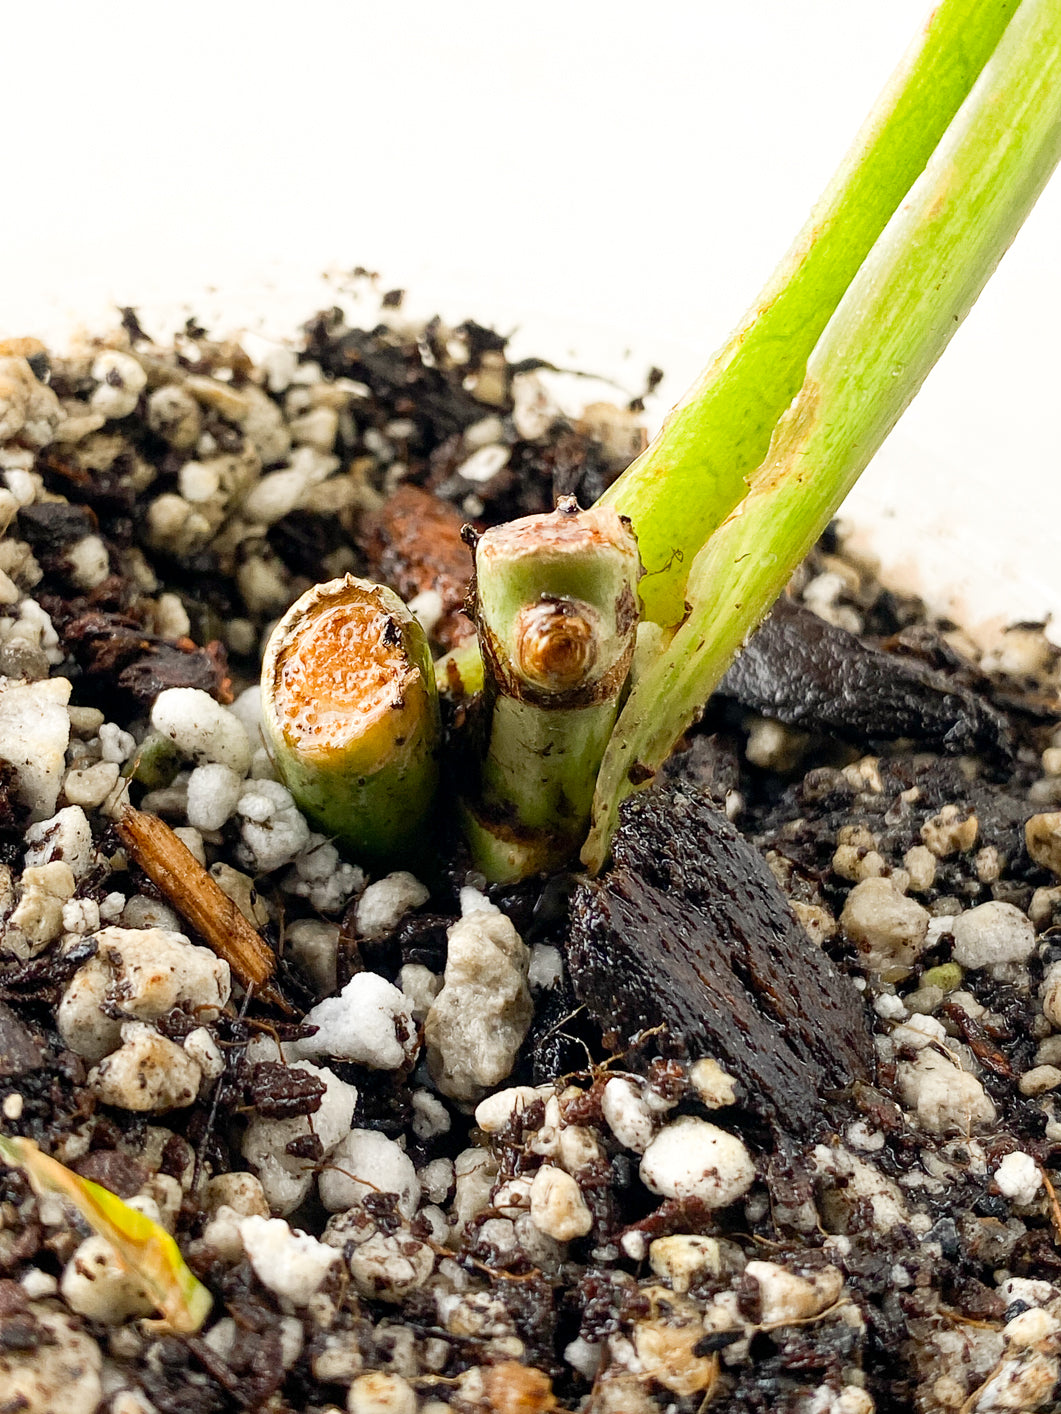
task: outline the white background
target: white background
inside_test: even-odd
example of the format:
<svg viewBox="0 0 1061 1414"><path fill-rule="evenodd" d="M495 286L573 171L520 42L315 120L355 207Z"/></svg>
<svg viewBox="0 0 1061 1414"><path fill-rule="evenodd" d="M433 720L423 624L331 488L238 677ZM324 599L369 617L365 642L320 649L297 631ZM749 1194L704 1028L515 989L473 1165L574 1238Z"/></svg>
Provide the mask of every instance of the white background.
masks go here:
<svg viewBox="0 0 1061 1414"><path fill-rule="evenodd" d="M736 322L786 248L929 7L924 0L658 0L653 5L546 0L431 3L111 3L5 6L0 333L39 333L62 342L76 324L106 328L117 304L135 303L152 331L188 312L281 339L333 294L319 276L366 264L411 291L414 307L519 329L518 347L563 361L570 355L638 390L649 363L666 368L665 400L673 401ZM1061 178L1055 179L972 315L849 503L893 572L974 623L996 613L1061 616L1061 469L1057 435L1061 397Z"/></svg>

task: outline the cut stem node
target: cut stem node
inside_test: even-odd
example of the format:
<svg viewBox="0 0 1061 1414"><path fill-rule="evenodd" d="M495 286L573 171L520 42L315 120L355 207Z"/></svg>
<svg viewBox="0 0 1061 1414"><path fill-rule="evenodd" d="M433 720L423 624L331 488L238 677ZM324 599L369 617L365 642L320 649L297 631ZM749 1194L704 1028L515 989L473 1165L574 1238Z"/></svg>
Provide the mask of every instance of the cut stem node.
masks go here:
<svg viewBox="0 0 1061 1414"><path fill-rule="evenodd" d="M380 867L416 854L423 844L423 828L432 806L437 783L438 710L434 676L428 644L420 625L398 597L388 589L349 575L312 588L293 605L269 638L262 671L263 721L276 767L302 811L318 829L344 843L360 861Z"/></svg>

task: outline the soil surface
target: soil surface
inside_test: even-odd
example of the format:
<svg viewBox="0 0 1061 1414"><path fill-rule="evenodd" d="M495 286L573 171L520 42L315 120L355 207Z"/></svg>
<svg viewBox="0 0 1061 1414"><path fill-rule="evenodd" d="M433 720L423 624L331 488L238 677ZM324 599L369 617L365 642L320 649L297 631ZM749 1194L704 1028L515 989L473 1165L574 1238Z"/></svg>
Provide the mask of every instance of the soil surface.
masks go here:
<svg viewBox="0 0 1061 1414"><path fill-rule="evenodd" d="M440 653L467 638L465 522L480 528L550 508L561 494L589 505L644 443L638 404L593 404L577 422L559 414L537 361L514 364L492 329L406 325L396 293L379 328L353 329L331 310L261 365L191 323L172 349L154 345L128 310L121 331L56 357L29 339L0 347L0 910L0 1123L166 1226L214 1304L198 1334L166 1333L136 1274L60 1200L36 1198L22 1170L0 1165L0 1414L152 1414L515 1411L933 1414L1057 1408L1061 1365L1061 728L1058 655L1035 625L1017 625L986 647L886 589L827 534L658 780L626 805L610 868L595 881L568 874L484 892L444 816L415 869L373 878L303 820L261 744L256 679L268 629L310 584L350 572L384 580L412 604ZM459 731L465 707L449 704L446 729Z"/></svg>

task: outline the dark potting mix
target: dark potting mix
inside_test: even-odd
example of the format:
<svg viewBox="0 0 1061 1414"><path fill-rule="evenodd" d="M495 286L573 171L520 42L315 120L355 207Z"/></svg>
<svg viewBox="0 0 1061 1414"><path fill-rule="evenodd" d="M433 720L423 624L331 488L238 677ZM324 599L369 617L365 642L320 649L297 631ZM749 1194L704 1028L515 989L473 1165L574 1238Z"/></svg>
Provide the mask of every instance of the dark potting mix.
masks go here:
<svg viewBox="0 0 1061 1414"><path fill-rule="evenodd" d="M260 364L191 322L170 348L153 344L130 309L119 331L58 357L30 339L0 347L0 1155L0 1414L444 1414L444 1410L603 1414L938 1414L1057 1408L1061 1325L1061 672L1041 625L1016 625L986 649L883 586L832 531L813 552L663 771L625 804L608 868L592 879L573 869L491 889L471 866L444 796L411 869L375 869L313 829L282 782L261 731L260 659L272 626L312 584L353 573L400 593L440 654L469 639L467 535L572 498L587 508L645 444L640 400L561 415L538 360L513 361L490 328L409 323L396 296L376 329L351 328L332 310ZM455 734L474 705L444 698L443 730Z"/></svg>

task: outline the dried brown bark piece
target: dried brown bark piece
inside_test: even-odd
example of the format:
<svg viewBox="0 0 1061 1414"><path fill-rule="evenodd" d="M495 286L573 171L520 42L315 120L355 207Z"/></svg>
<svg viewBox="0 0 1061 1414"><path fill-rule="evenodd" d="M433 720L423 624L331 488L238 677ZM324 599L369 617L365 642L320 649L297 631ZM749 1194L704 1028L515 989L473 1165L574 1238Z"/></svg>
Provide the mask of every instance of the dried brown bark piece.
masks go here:
<svg viewBox="0 0 1061 1414"><path fill-rule="evenodd" d="M568 957L575 994L623 1046L639 1032L661 1028L653 1043L665 1053L689 1057L714 1056L739 1083L742 1103L782 1130L806 1136L826 1127L823 1093L843 1089L872 1075L872 1044L859 993L798 925L762 857L705 798L660 790L633 798L625 807L614 847L616 865L599 880L582 883L573 900L574 924Z"/></svg>
<svg viewBox="0 0 1061 1414"><path fill-rule="evenodd" d="M275 955L244 915L165 822L156 817L128 806L116 824L118 834L131 855L169 902L223 960L227 961L233 973L245 987L253 986L258 997L291 1011L272 980L276 965Z"/></svg>
<svg viewBox="0 0 1061 1414"><path fill-rule="evenodd" d="M472 571L471 554L461 538L463 519L452 505L414 485L404 484L377 510L363 518L359 539L373 578L391 586L407 602L422 592L434 590L442 597L443 615L430 635L446 648L451 648L475 632L472 623L462 611Z"/></svg>

